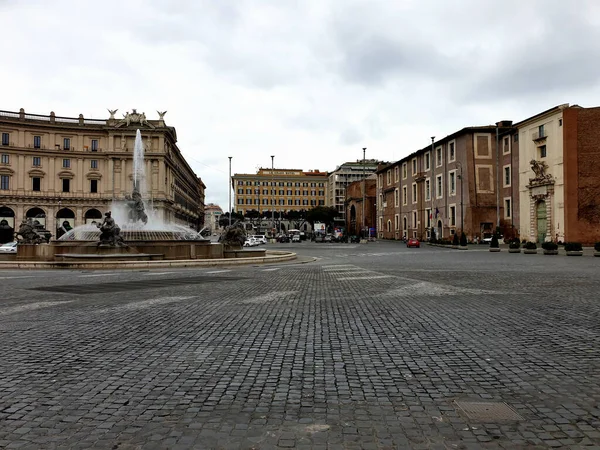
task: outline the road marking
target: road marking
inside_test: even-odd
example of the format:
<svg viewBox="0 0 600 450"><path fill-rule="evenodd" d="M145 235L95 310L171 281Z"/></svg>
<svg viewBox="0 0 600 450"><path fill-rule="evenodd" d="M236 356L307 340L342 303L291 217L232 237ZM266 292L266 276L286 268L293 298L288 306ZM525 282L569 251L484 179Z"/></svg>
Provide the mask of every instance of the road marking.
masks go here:
<svg viewBox="0 0 600 450"><path fill-rule="evenodd" d="M231 270L222 270L218 271L214 271L204 272L207 274L213 274L224 273L231 272Z"/></svg>
<svg viewBox="0 0 600 450"><path fill-rule="evenodd" d="M360 270L359 268L355 267L343 267L345 268L333 269L324 269L323 271L327 273L332 272L349 271L353 271Z"/></svg>
<svg viewBox="0 0 600 450"><path fill-rule="evenodd" d="M270 268L262 270L265 272L270 271L276 271L281 269L279 268Z"/></svg>
<svg viewBox="0 0 600 450"><path fill-rule="evenodd" d="M143 275L147 276L162 275L168 274L172 274L176 272L150 272Z"/></svg>
<svg viewBox="0 0 600 450"><path fill-rule="evenodd" d="M0 310L0 316L8 315L10 314L39 309L51 307L56 305L67 304L74 301L55 301L53 302L41 302L31 303L5 308L7 309Z"/></svg>
<svg viewBox="0 0 600 450"><path fill-rule="evenodd" d="M83 275L78 276L80 277L95 277L106 276L115 275L118 273L103 273L101 274L97 274Z"/></svg>
<svg viewBox="0 0 600 450"><path fill-rule="evenodd" d="M37 276L7 276L5 277L0 277L0 279L12 279L29 278L34 278Z"/></svg>
<svg viewBox="0 0 600 450"><path fill-rule="evenodd" d="M357 267L356 266L349 264L337 264L335 265L325 265L321 266L325 269L330 268L353 267Z"/></svg>
<svg viewBox="0 0 600 450"><path fill-rule="evenodd" d="M393 276L389 275L375 275L373 276L351 277L347 277L337 278L338 281L355 280L379 279L384 278L389 278Z"/></svg>

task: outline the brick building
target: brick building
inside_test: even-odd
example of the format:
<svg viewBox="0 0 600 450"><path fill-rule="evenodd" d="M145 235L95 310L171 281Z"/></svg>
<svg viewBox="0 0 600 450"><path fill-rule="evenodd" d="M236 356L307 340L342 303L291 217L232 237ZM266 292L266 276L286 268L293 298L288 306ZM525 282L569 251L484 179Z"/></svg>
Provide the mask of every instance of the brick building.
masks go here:
<svg viewBox="0 0 600 450"><path fill-rule="evenodd" d="M367 229L372 229L376 228L376 198L377 200L376 191L377 185L376 176L373 174L364 180L356 181L345 186L345 211L347 234L352 235L361 236L361 230L365 230L362 234L363 236ZM363 191L364 193L364 229L363 226Z"/></svg>
<svg viewBox="0 0 600 450"><path fill-rule="evenodd" d="M404 236L429 240L431 227L435 228L436 237L450 239L454 233L464 230L470 240L490 235L498 225L508 235L518 228L513 212L516 195L514 170L518 160L518 150L511 141L512 123L507 120L494 125L464 128L418 151L377 171L377 193L378 237L388 239L400 239Z"/></svg>

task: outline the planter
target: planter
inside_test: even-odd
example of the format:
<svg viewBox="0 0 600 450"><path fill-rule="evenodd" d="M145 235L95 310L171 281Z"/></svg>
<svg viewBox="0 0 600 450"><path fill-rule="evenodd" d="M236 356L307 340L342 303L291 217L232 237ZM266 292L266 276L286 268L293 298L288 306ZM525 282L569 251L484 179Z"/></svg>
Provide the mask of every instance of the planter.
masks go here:
<svg viewBox="0 0 600 450"><path fill-rule="evenodd" d="M466 250L469 248L466 246L459 246L458 249L461 250Z"/></svg>
<svg viewBox="0 0 600 450"><path fill-rule="evenodd" d="M523 253L526 254L537 254L537 249L523 249Z"/></svg>
<svg viewBox="0 0 600 450"><path fill-rule="evenodd" d="M521 249L519 248L509 248L508 252L511 253L521 253Z"/></svg>
<svg viewBox="0 0 600 450"><path fill-rule="evenodd" d="M489 250L491 252L499 252L502 250L498 247L490 247Z"/></svg>
<svg viewBox="0 0 600 450"><path fill-rule="evenodd" d="M600 257L600 251L595 251L594 254L595 257Z"/></svg>
<svg viewBox="0 0 600 450"><path fill-rule="evenodd" d="M558 250L545 250L544 248L543 253L545 255L558 255Z"/></svg>
<svg viewBox="0 0 600 450"><path fill-rule="evenodd" d="M568 251L566 252L567 256L581 256L583 255L583 251Z"/></svg>

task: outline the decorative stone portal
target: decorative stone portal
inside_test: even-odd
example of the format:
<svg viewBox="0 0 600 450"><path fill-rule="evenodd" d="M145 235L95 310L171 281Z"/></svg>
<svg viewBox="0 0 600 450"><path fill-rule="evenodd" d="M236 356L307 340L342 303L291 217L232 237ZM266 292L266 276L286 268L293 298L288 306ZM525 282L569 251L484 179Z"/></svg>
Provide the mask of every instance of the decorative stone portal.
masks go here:
<svg viewBox="0 0 600 450"><path fill-rule="evenodd" d="M542 243L551 239L554 234L553 226L554 220L553 214L554 190L554 179L552 175L546 173L548 166L544 161L540 161L532 160L530 163L535 174L535 178L530 178L528 187L530 202L530 226L529 241Z"/></svg>

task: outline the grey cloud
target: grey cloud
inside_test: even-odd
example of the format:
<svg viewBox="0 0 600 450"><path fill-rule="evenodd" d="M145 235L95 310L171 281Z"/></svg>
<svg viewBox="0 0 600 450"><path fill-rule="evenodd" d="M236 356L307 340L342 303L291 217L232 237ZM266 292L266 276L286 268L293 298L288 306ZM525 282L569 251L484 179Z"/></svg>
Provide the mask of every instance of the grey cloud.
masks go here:
<svg viewBox="0 0 600 450"><path fill-rule="evenodd" d="M340 134L339 141L342 145L353 145L358 143L363 140L363 136L360 132L356 127L349 127Z"/></svg>

